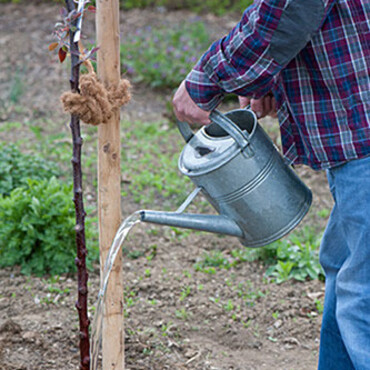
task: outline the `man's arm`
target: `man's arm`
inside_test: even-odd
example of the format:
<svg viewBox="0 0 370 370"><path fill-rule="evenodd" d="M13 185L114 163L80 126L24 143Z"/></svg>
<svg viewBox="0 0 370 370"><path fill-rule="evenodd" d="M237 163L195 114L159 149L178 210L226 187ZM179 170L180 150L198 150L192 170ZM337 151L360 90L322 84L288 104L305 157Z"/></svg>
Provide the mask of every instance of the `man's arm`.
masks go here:
<svg viewBox="0 0 370 370"><path fill-rule="evenodd" d="M322 24L327 14L336 0L311 0L307 2L300 0L258 0L244 12L242 19L227 36L212 44L208 51L204 54L185 80L185 87L188 95L184 101L180 99L174 100L175 111L184 111L182 104L188 102L189 97L201 110L209 111L215 108L220 102L225 94L230 93L257 98L262 97L270 91L275 77L305 46ZM192 116L191 120L196 121L196 117Z"/></svg>

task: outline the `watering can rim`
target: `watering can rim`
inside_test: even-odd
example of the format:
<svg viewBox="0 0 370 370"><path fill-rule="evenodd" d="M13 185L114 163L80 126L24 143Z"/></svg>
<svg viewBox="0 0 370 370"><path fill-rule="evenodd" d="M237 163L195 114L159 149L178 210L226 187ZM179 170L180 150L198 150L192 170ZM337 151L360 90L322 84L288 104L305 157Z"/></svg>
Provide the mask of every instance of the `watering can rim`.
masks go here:
<svg viewBox="0 0 370 370"><path fill-rule="evenodd" d="M208 162L208 167L204 165L204 168L190 168L190 166L184 166L184 160L185 154L188 149L188 145L185 145L179 157L178 163L178 167L181 173L190 177L197 177L214 171L227 164L240 153L246 154L247 157L254 155L250 149L251 142L256 132L259 125L256 114L248 108L249 109L234 109L224 114L216 110L212 111L210 114L210 119L212 120L212 124L215 124L228 133L228 135L222 136L213 136L206 132L209 125L202 126L195 134L188 123L184 122L178 122L178 127L186 143L189 144L193 139L195 137L199 138L201 136L211 143L223 142L228 143L226 148L220 156L212 161ZM229 118L229 116L239 112L251 114L253 121L253 126L250 132L240 129L238 125Z"/></svg>

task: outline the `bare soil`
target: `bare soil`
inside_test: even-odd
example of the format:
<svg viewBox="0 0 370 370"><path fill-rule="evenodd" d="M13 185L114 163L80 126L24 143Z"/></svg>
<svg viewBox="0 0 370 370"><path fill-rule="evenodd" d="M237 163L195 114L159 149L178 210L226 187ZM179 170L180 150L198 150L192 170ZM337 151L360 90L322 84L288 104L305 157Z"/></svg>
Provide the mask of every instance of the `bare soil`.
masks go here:
<svg viewBox="0 0 370 370"><path fill-rule="evenodd" d="M193 267L205 252L218 249L227 257L231 250L241 247L236 239L194 232L180 239L172 229L140 225L131 232L126 248L132 252L142 252L140 259L124 258L125 290L126 368L134 370L147 369L230 369L255 370L266 369L307 370L316 368L318 352L321 316L315 303L318 299L323 301L324 287L321 281L289 282L279 285L269 282L264 275L266 267L258 262L240 264L228 270L218 270L215 275L197 271ZM0 270L0 369L77 369L79 361L78 342L78 321L74 303L76 299L76 281L74 276L63 276L55 280L23 276L17 268ZM0 126L9 122L40 122L52 130L68 130L65 123L69 119L62 113L58 100L61 93L69 88L68 69L59 65L55 55L48 55L47 46L52 40L53 25L58 19L58 7L49 3L30 3L24 5L0 4ZM136 85L132 103L121 112L124 119L154 121L165 120L167 94L155 92ZM326 221L316 215L319 210L332 207L324 173L316 173L306 168L299 168L299 174L314 192L314 205L303 223L315 225L320 233ZM161 9L121 13L122 35L140 26L160 23L165 19L175 26L180 19L185 20L192 14L185 12L166 12ZM231 15L221 18L208 15L202 17L213 34L221 36L236 22L237 17ZM99 266L89 276L91 315L99 287ZM29 130L0 131L0 139L9 142L29 137ZM13 103L9 100L9 92L15 82L16 75L22 80L22 91L19 102ZM140 206L125 198L123 208L126 216ZM93 34L93 23L91 19L85 25L89 33ZM261 123L267 127L278 123L266 119Z"/></svg>

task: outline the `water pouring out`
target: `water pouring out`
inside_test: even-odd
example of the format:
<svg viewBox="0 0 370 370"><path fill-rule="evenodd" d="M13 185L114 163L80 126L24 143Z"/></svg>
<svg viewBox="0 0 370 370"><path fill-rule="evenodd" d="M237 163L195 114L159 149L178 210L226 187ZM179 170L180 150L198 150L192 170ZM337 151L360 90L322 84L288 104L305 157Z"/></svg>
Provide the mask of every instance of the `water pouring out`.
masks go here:
<svg viewBox="0 0 370 370"><path fill-rule="evenodd" d="M108 284L110 274L117 256L124 242L134 225L140 222L140 210L131 215L123 221L116 234L107 256L104 267L103 275L101 281L101 285L96 305L96 309L92 323L91 337L90 354L91 361L90 364L90 370L97 370L98 357L101 344L102 334L103 314L105 299L105 294Z"/></svg>

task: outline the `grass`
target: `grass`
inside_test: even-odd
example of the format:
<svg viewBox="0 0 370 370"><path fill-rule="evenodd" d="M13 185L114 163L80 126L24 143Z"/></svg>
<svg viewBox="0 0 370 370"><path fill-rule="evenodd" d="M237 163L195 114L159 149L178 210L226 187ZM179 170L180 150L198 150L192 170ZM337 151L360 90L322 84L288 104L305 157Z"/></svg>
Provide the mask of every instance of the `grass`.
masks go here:
<svg viewBox="0 0 370 370"><path fill-rule="evenodd" d="M174 210L187 196L193 187L189 179L180 174L177 168L178 157L183 145L183 141L176 128L162 122L135 122L123 121L121 125L123 134L122 143L122 171L126 179L122 185L122 196L133 200L138 204L138 208L150 207L155 209ZM324 278L318 262L318 250L320 239L315 227L307 227L294 232L286 238L266 247L257 249L235 248L226 253L216 249L208 251L194 265L195 270L211 275L215 274L221 269L230 270L241 264L256 261L262 261L266 267L266 276L277 283L282 283L291 279L300 280ZM28 130L33 139L28 141L23 140L18 144L25 150L34 150L50 161L56 162L62 171L61 178L69 178L71 173L70 162L72 146L68 130L56 130L56 127L45 125L45 119L23 125L18 122L8 122L0 128L2 133ZM83 151L84 183L90 185L95 192L97 187L96 168L97 163L96 140L96 129L83 125L84 146ZM127 251L129 258L145 258L149 261L153 259L157 252L157 245L152 245L145 251ZM170 241L188 237L193 231L171 227L163 230ZM329 212L326 208L317 211L318 218L328 218ZM198 201L197 206L204 212L208 212L208 203ZM156 234L157 230L148 230L152 234ZM148 276L148 270L143 276Z"/></svg>
<svg viewBox="0 0 370 370"><path fill-rule="evenodd" d="M183 141L175 128L171 128L163 125L163 122L123 122L122 126L124 133L124 142L128 143L122 152L122 172L129 175L129 180L123 187L122 196L129 197L142 206L151 206L158 202L162 203L165 209L173 209L183 201L192 188L189 180L180 174L177 168L178 156L183 145Z"/></svg>

